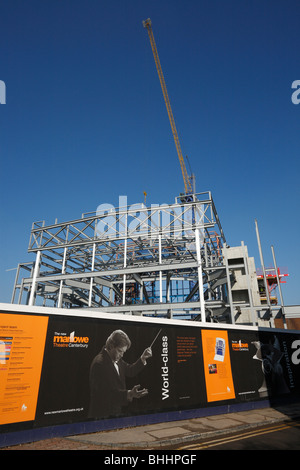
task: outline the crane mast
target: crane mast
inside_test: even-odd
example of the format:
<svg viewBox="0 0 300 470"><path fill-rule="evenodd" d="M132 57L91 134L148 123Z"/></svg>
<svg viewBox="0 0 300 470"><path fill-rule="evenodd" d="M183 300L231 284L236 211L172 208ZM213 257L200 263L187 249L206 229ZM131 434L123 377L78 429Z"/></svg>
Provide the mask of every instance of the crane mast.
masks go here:
<svg viewBox="0 0 300 470"><path fill-rule="evenodd" d="M185 192L187 194L192 194L193 190L186 168L181 148L177 131L173 114L169 98L165 81L160 62L156 45L152 29L152 24L150 18L146 19L148 20L143 21L143 26L147 29L155 62L161 86L168 114L173 136L180 164L184 182Z"/></svg>

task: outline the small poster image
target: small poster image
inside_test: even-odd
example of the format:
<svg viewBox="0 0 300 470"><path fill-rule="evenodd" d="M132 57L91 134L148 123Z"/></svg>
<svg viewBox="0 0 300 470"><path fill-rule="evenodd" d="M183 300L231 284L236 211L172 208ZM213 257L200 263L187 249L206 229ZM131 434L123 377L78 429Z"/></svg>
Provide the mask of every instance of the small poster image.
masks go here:
<svg viewBox="0 0 300 470"><path fill-rule="evenodd" d="M48 322L48 317L42 316L5 314L0 314L0 425L34 420L35 418L41 372L44 353L44 348Z"/></svg>
<svg viewBox="0 0 300 470"><path fill-rule="evenodd" d="M209 329L201 331L202 336L204 372L206 385L207 401L212 402L233 399L235 399L235 392L232 374L229 348L228 345L228 335L227 331L219 330L207 330Z"/></svg>

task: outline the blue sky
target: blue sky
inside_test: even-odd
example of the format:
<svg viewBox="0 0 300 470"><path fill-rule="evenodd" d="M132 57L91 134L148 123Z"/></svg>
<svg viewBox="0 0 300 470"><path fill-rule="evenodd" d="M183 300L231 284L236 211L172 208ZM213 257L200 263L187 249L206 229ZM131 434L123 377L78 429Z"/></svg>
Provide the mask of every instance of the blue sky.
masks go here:
<svg viewBox="0 0 300 470"><path fill-rule="evenodd" d="M299 51L300 12L298 0L69 0L0 0L0 37L1 51L0 78L6 85L6 105L0 105L1 217L0 302L10 302L17 263L34 259L27 252L32 221L45 220L47 224L74 219L104 203L118 204L119 195L127 195L129 204L143 202L143 191L147 192L147 204L171 203L183 189L183 180L147 33L141 22L150 16L184 156L188 155L197 180L197 191L211 191L229 246L239 245L242 239L260 267L254 220L258 220L265 264L272 265L271 244L275 251L278 266L288 268L290 276L283 290L285 304L300 304L299 273L299 190L300 106L292 103L292 82L300 79Z"/></svg>

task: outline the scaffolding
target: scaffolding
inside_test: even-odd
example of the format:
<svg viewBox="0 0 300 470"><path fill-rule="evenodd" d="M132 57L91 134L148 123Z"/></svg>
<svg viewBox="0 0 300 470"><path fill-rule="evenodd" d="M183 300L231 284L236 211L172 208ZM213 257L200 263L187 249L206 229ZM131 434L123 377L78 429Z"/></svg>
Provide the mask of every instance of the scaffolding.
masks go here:
<svg viewBox="0 0 300 470"><path fill-rule="evenodd" d="M279 286L279 284L286 283L285 278L289 276L287 268L285 266L284 268L266 267L265 269L267 286L269 294L269 297L271 305L278 305L278 298L277 289ZM257 269L258 287L259 285L260 300L262 305L267 305L268 299L266 292L264 281L263 271L262 267Z"/></svg>
<svg viewBox="0 0 300 470"><path fill-rule="evenodd" d="M124 207L93 213L83 214L80 219L48 225L43 221L32 223L28 252L35 254L35 262L19 264L11 303L24 303L30 305L48 305L66 308L87 308L112 312L173 317L204 319L225 314L225 318L230 317L223 250L227 242L210 192L193 194L189 203L181 197L175 198L175 204L145 206L141 203L140 208Z"/></svg>
<svg viewBox="0 0 300 470"><path fill-rule="evenodd" d="M211 192L192 194L188 199L181 195L171 204L152 204L149 208L142 204L109 209L83 214L80 219L48 225L43 221L32 223L28 251L36 257L34 261L19 264L13 290L12 303L67 308L86 309L90 311L149 316L226 323L259 324L259 319L272 316L269 305L263 304L254 259L249 257L246 245L228 247Z"/></svg>

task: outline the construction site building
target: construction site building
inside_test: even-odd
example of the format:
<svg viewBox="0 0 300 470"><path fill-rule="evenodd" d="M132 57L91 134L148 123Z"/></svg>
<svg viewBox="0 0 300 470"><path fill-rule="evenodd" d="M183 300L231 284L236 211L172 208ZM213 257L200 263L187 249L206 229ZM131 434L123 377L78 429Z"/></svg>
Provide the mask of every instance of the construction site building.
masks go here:
<svg viewBox="0 0 300 470"><path fill-rule="evenodd" d="M240 246L228 247L211 192L192 194L188 199L181 195L170 205L152 205L148 208L143 204L116 208L84 214L79 219L47 225L44 221L32 223L28 252L36 256L33 262L19 264L12 296L12 303L72 308L116 313L235 324L274 326L274 319L283 316L281 307L265 304L260 294L260 281L257 275L254 258L249 256L247 246L242 242Z"/></svg>

